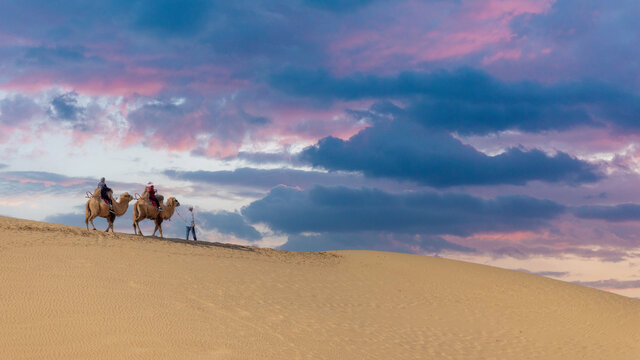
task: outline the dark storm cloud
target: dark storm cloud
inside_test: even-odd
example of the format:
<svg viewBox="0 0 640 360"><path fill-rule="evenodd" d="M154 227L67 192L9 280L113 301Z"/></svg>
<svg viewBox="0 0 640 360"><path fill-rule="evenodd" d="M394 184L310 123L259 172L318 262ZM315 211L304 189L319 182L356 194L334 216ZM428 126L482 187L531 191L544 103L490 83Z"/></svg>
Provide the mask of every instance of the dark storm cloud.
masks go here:
<svg viewBox="0 0 640 360"><path fill-rule="evenodd" d="M487 185L510 184L521 185L533 180L577 184L597 181L601 176L593 165L560 152L550 156L539 150L524 150L516 148L508 148L504 153L494 156L489 156L458 140L446 133L431 130L409 121L396 120L388 123L379 123L362 131L348 140L329 137L320 140L317 145L305 149L300 155L300 159L309 163L330 170L361 171L368 176L409 180L436 187L444 187L460 185Z"/></svg>
<svg viewBox="0 0 640 360"><path fill-rule="evenodd" d="M337 78L322 70L306 70L291 68L270 77L270 85L291 95L326 100L389 99L407 99L409 106L401 110L404 116L432 128L441 129L467 134L484 134L511 129L533 132L552 130L563 130L580 125L603 126L602 117L619 128L638 128L637 119L640 114L640 97L606 83L589 80L548 85L532 81L504 82L476 69L464 68L453 71L407 72L388 77L360 74Z"/></svg>
<svg viewBox="0 0 640 360"><path fill-rule="evenodd" d="M564 206L548 200L541 200L525 196L505 196L487 200L464 194L441 194L433 192L414 192L399 194L394 194L374 189L354 189L343 187L317 187L302 191L285 187L274 188L267 196L250 204L242 209L242 214L252 223L265 223L273 230L291 234L307 232L332 233L341 233L367 231L376 231L412 234L437 235L449 234L465 236L480 232L492 231L501 232L539 228L543 226L548 226L548 222L565 211Z"/></svg>

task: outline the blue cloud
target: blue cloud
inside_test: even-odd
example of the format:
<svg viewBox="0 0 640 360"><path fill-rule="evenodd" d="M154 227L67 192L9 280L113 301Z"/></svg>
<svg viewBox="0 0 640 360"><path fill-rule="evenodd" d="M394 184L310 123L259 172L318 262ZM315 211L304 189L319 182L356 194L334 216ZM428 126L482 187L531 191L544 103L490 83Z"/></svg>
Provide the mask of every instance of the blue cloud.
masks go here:
<svg viewBox="0 0 640 360"><path fill-rule="evenodd" d="M41 67L48 67L81 63L89 60L89 58L85 56L85 49L82 47L67 47L63 46L49 47L40 46L38 47L30 47L25 49L23 58L19 60L19 65L25 65ZM95 58L91 58L93 61L98 60Z"/></svg>
<svg viewBox="0 0 640 360"><path fill-rule="evenodd" d="M425 192L416 192L395 194L373 189L354 189L343 187L324 187L318 186L309 190L301 191L292 188L282 187L275 188L264 198L253 202L242 209L242 213L251 223L265 223L273 230L290 234L298 234L306 232L329 233L344 233L368 231L431 235L440 235L447 234L464 236L489 231L501 232L519 230L531 230L548 225L548 221L565 212L564 206L548 200L541 200L525 196L505 196L487 200L465 194Z"/></svg>
<svg viewBox="0 0 640 360"><path fill-rule="evenodd" d="M218 212L201 212L197 214L198 222L197 226L210 230L214 229L223 234L227 234L232 235L238 238L253 241L260 240L262 237L260 233L252 226L248 224L241 214L225 211L220 211Z"/></svg>
<svg viewBox="0 0 640 360"><path fill-rule="evenodd" d="M356 9L370 4L377 0L305 0L305 2L312 6L331 11L336 12L340 12L351 11Z"/></svg>
<svg viewBox="0 0 640 360"><path fill-rule="evenodd" d="M300 155L300 159L309 163L329 170L360 171L369 176L409 180L436 187L443 187L463 185L492 185L507 184L522 185L530 181L563 182L574 184L594 182L602 177L594 166L561 152L550 156L539 150L526 150L511 148L496 156L489 156L463 143L446 133L431 130L411 122L399 120L385 123L378 123L361 131L347 141L332 137L323 138L314 146L306 148Z"/></svg>
<svg viewBox="0 0 640 360"><path fill-rule="evenodd" d="M211 2L202 0L192 0L188 1L172 0L157 0L153 1L142 1L134 2L133 10L137 15L134 25L140 29L157 33L161 35L187 35L192 34L202 29L206 22L211 6Z"/></svg>
<svg viewBox="0 0 640 360"><path fill-rule="evenodd" d="M627 204L623 204L607 206L600 205L582 206L572 209L573 214L577 217L585 219L598 219L610 222L635 221L640 220L640 205L629 203Z"/></svg>
<svg viewBox="0 0 640 360"><path fill-rule="evenodd" d="M55 97L51 102L51 107L48 113L53 119L74 122L81 121L84 114L85 109L78 104L77 94L74 92L70 92Z"/></svg>
<svg viewBox="0 0 640 360"><path fill-rule="evenodd" d="M307 70L296 68L289 68L270 77L269 84L275 88L292 95L317 99L321 101L371 99L405 99L408 104L405 109L397 107L388 109L429 127L467 134L484 134L511 129L533 132L552 130L563 130L581 125L604 126L607 122L620 128L639 128L635 120L640 114L640 97L606 83L589 80L548 85L527 81L509 83L501 81L479 70L468 68L462 68L454 71L404 72L394 76L383 77L374 75L356 74L338 79L324 70Z"/></svg>
<svg viewBox="0 0 640 360"><path fill-rule="evenodd" d="M640 69L635 62L627 60L640 57L640 39L634 35L638 28L637 20L640 15L640 3L633 0L616 0L604 2L596 0L558 0L553 2L549 10L539 14L522 15L513 19L511 28L517 38L526 42L525 49L532 54L545 48L551 50L548 54L507 64L501 63L496 66L509 66L511 71L521 73L525 72L534 76L550 78L571 78L588 76L617 83L629 88L637 88L637 79L640 75Z"/></svg>

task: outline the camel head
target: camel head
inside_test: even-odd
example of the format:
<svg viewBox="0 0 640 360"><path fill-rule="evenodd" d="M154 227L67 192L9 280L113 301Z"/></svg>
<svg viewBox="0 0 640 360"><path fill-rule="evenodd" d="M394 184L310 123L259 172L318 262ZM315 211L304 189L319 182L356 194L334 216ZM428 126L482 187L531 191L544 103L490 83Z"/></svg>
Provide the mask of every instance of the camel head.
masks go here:
<svg viewBox="0 0 640 360"><path fill-rule="evenodd" d="M180 204L176 198L174 197L170 197L167 201L166 205L169 207L176 207L180 206Z"/></svg>
<svg viewBox="0 0 640 360"><path fill-rule="evenodd" d="M128 192L123 192L120 197L120 201L123 201L127 203L134 199L133 198Z"/></svg>

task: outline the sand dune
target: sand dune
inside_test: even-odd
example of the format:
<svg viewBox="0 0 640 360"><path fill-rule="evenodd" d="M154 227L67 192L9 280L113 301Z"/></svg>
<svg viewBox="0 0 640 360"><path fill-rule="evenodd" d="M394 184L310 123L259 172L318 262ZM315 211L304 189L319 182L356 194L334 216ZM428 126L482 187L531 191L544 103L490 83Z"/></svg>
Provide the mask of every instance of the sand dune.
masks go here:
<svg viewBox="0 0 640 360"><path fill-rule="evenodd" d="M640 359L640 301L529 274L444 259L382 252L346 251L323 253L297 253L220 244L208 245L88 231L78 228L0 217L0 359L403 359Z"/></svg>

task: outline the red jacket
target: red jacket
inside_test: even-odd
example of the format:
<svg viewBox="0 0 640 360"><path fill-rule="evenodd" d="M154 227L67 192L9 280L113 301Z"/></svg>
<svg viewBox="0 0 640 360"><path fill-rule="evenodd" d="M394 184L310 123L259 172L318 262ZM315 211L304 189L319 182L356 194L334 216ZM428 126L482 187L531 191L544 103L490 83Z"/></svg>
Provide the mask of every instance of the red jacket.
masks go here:
<svg viewBox="0 0 640 360"><path fill-rule="evenodd" d="M155 192L156 192L153 186L148 186L145 188L147 192L148 192L150 197L155 197Z"/></svg>

